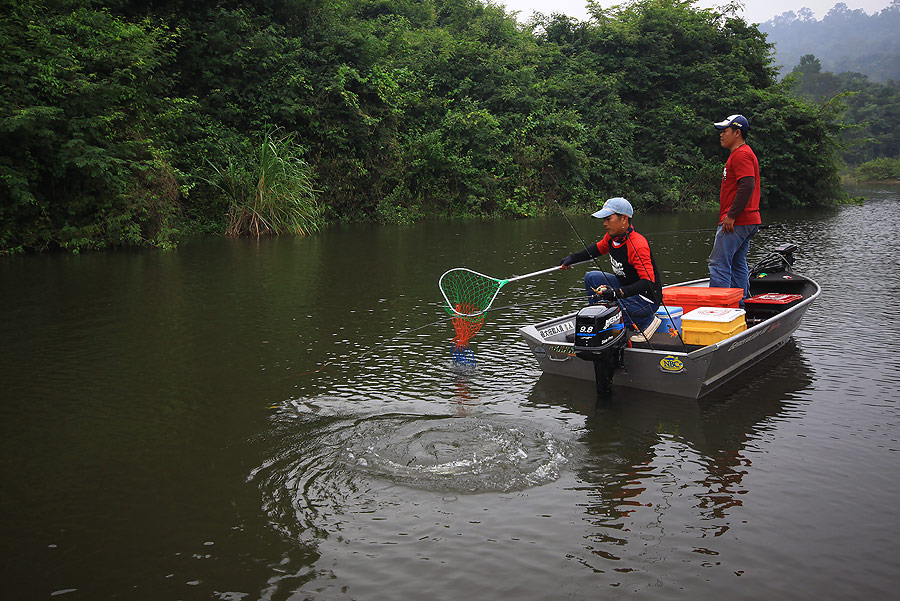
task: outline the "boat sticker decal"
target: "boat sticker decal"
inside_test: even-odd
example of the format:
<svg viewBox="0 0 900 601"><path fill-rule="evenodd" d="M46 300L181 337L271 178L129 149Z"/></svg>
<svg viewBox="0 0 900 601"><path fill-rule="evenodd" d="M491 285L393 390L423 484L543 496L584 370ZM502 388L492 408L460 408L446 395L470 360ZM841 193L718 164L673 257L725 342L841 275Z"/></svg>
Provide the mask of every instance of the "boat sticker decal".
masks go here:
<svg viewBox="0 0 900 601"><path fill-rule="evenodd" d="M562 333L574 330L575 328L575 320L571 320L566 322L552 326L546 329L538 331L540 336L545 339L551 336Z"/></svg>
<svg viewBox="0 0 900 601"><path fill-rule="evenodd" d="M727 352L730 352L753 340L767 332L766 330L760 330L755 333L745 337L735 342L729 346Z"/></svg>
<svg viewBox="0 0 900 601"><path fill-rule="evenodd" d="M538 357L545 357L547 353L545 349L544 348L540 346L536 346L533 350L534 355Z"/></svg>
<svg viewBox="0 0 900 601"><path fill-rule="evenodd" d="M573 346L559 345L547 345L545 350L549 353L554 354L558 354L571 356L575 355Z"/></svg>
<svg viewBox="0 0 900 601"><path fill-rule="evenodd" d="M731 344L727 350L728 353L734 350L764 334L768 334L782 325L783 320L779 320L767 328L760 330L755 333L745 337Z"/></svg>
<svg viewBox="0 0 900 601"><path fill-rule="evenodd" d="M680 373L684 371L684 364L682 360L675 356L671 355L668 355L659 361L660 369L666 373Z"/></svg>

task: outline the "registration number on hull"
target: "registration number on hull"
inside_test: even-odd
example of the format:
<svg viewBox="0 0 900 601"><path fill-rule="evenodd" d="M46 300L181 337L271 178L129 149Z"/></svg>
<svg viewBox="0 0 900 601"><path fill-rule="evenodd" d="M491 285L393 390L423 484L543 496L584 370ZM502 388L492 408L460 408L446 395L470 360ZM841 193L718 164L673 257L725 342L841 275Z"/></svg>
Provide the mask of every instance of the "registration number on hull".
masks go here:
<svg viewBox="0 0 900 601"><path fill-rule="evenodd" d="M575 320L570 320L538 331L541 338L545 340L552 336L575 330Z"/></svg>

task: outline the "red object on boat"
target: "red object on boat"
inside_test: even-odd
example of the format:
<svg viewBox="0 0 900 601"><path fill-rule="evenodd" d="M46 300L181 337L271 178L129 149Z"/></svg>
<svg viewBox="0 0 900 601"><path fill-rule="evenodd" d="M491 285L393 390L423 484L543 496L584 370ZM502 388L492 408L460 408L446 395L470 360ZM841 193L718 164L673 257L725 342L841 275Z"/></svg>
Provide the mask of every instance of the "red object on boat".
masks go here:
<svg viewBox="0 0 900 601"><path fill-rule="evenodd" d="M663 297L665 306L681 306L685 315L695 308L704 307L738 308L744 290L737 288L717 288L686 286L671 286L663 289Z"/></svg>
<svg viewBox="0 0 900 601"><path fill-rule="evenodd" d="M758 295L745 299L744 302L748 317L760 319L766 319L784 311L803 300L803 296L799 294L768 293Z"/></svg>
<svg viewBox="0 0 900 601"><path fill-rule="evenodd" d="M744 300L745 304L785 305L793 303L796 301L802 300L803 296L799 294L790 294L769 293L757 295Z"/></svg>

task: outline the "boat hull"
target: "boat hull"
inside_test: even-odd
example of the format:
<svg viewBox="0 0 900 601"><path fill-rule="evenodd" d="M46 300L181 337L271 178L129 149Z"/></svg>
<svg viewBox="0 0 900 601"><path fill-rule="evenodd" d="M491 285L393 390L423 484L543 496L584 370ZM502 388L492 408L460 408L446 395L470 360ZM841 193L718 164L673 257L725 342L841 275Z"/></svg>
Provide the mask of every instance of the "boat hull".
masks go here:
<svg viewBox="0 0 900 601"><path fill-rule="evenodd" d="M678 351L672 342L651 344L651 348L626 347L622 367L617 370L613 378L613 385L686 397L699 398L740 374L747 368L783 346L799 326L802 318L810 305L821 293L818 284L802 276L792 274L786 284L791 291L803 293L803 301L784 311L755 324L735 336L711 345L699 347L678 345ZM574 331L576 314L572 313L533 325L522 327L520 331L544 373L586 380L595 380L593 364L574 355L574 343L566 341ZM707 286L708 279L676 284L678 286ZM769 292L775 289L769 284L763 291Z"/></svg>

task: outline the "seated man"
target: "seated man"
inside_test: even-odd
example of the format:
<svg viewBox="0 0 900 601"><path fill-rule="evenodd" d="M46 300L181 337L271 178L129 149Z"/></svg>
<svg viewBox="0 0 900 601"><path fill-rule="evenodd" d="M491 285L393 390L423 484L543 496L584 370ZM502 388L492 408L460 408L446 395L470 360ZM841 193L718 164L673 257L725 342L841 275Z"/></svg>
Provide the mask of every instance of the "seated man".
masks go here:
<svg viewBox="0 0 900 601"><path fill-rule="evenodd" d="M581 251L570 255L562 260L561 269L569 269L574 264L609 253L613 272L589 271L585 276L585 285L591 304L597 296L606 300L616 300L621 308L626 326L633 326L639 332L631 337L631 342L647 342L662 322L655 314L663 297L660 274L652 255L647 239L635 230L631 223L633 207L624 197L609 198L600 210L591 215L603 219L606 234L603 239Z"/></svg>

